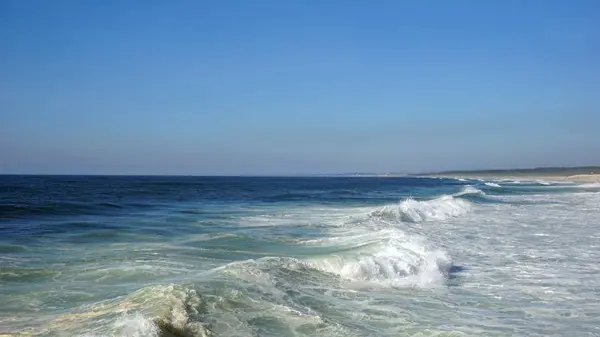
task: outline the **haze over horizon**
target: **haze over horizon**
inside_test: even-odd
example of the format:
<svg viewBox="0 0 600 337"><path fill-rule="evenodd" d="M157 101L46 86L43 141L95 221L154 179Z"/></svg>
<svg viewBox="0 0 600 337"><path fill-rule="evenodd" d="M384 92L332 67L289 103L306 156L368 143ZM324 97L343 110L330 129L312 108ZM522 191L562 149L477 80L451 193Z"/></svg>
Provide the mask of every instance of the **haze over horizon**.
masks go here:
<svg viewBox="0 0 600 337"><path fill-rule="evenodd" d="M90 174L249 175L369 172L376 173L598 165L600 150L600 3L595 1L525 1L397 2L335 1L187 2L152 2L14 1L0 2L0 174Z"/></svg>

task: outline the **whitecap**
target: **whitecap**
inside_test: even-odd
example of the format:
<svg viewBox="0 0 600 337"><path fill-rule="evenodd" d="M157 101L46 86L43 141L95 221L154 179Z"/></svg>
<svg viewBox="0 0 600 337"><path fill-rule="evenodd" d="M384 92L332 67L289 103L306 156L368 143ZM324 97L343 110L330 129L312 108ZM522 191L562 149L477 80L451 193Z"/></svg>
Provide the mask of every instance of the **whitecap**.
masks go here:
<svg viewBox="0 0 600 337"><path fill-rule="evenodd" d="M581 188L600 188L600 182L595 182L597 183L588 183L577 185L576 186L576 187Z"/></svg>
<svg viewBox="0 0 600 337"><path fill-rule="evenodd" d="M371 215L384 218L408 222L419 222L435 220L443 220L452 217L458 216L466 213L470 210L471 206L470 202L447 195L444 195L436 199L420 201L409 198L395 205L390 205L384 206L372 212Z"/></svg>
<svg viewBox="0 0 600 337"><path fill-rule="evenodd" d="M424 287L437 286L444 284L448 272L451 265L451 260L445 251L433 247L420 237L407 235L397 229L372 233L366 233L354 238L364 243L351 250L346 250L341 253L308 260L306 263L313 268L335 274L347 281L357 283L377 284L381 286L393 286L397 287L408 286Z"/></svg>
<svg viewBox="0 0 600 337"><path fill-rule="evenodd" d="M493 182L486 182L483 184L490 187L499 188L502 186L498 184Z"/></svg>
<svg viewBox="0 0 600 337"><path fill-rule="evenodd" d="M486 193L479 189L470 185L468 185L464 187L463 188L460 192L453 194L453 196L458 197L468 195L486 195Z"/></svg>

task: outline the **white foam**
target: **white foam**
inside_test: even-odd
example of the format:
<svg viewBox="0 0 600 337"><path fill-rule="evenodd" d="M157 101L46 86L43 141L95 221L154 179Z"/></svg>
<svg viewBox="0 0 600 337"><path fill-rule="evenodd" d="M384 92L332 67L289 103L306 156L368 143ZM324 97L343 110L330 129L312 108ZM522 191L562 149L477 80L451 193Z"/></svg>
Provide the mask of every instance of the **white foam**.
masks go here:
<svg viewBox="0 0 600 337"><path fill-rule="evenodd" d="M195 290L176 285L158 285L145 287L126 296L99 303L83 312L70 314L58 317L50 326L51 330L68 332L72 335L99 336L126 336L130 337L153 336L161 336L164 331L174 331L182 335L199 336L207 336L210 332L198 318L201 299ZM114 316L113 325L97 327L93 322L100 317L108 317ZM104 331L107 327L111 331Z"/></svg>
<svg viewBox="0 0 600 337"><path fill-rule="evenodd" d="M483 184L490 187L499 188L502 186L498 184L493 182L487 182Z"/></svg>
<svg viewBox="0 0 600 337"><path fill-rule="evenodd" d="M600 188L600 182L595 182L597 183L587 183L579 185L575 186L577 187L580 188Z"/></svg>
<svg viewBox="0 0 600 337"><path fill-rule="evenodd" d="M466 195L486 195L486 193L479 189L472 186L472 185L468 185L464 187L463 188L460 192L453 194L453 196L458 197Z"/></svg>
<svg viewBox="0 0 600 337"><path fill-rule="evenodd" d="M150 337L159 336L160 332L159 328L155 325L153 321L139 313L133 314L125 314L118 318L114 325L115 336L132 337Z"/></svg>
<svg viewBox="0 0 600 337"><path fill-rule="evenodd" d="M445 195L432 200L418 201L411 198L405 200L395 205L388 205L380 208L371 213L374 216L378 216L408 222L419 222L435 220L442 220L464 214L470 210L471 204L465 200L455 198L452 196Z"/></svg>
<svg viewBox="0 0 600 337"><path fill-rule="evenodd" d="M451 263L449 256L444 250L437 248L420 236L408 234L397 228L370 230L366 228L347 228L348 236L343 233L319 239L308 240L302 243L330 253L303 259L287 257L267 257L235 262L213 269L211 273L224 274L232 278L267 289L273 293L280 293L273 285L290 282L290 275L297 275L307 282L316 282L322 287L332 283L327 279L335 275L345 282L348 287L376 286L385 287L435 287L444 285ZM289 269L296 271L290 274Z"/></svg>
<svg viewBox="0 0 600 337"><path fill-rule="evenodd" d="M364 234L363 242L371 241L378 236L379 242L359 249L317 259L312 259L307 262L311 267L338 275L349 282L365 282L369 284L378 284L384 286L409 286L426 287L442 285L445 281L445 276L451 264L449 257L444 251L430 247L424 240L414 236L407 236L401 232L387 231L372 234L368 232Z"/></svg>

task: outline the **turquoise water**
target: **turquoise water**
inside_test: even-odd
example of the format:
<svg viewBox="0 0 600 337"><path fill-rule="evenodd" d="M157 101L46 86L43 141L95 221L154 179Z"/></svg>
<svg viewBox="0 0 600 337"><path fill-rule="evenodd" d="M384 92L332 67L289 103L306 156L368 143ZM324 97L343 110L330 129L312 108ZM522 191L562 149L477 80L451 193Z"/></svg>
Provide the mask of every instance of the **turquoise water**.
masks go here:
<svg viewBox="0 0 600 337"><path fill-rule="evenodd" d="M571 184L537 181L495 181L405 178L280 178L0 176L0 334L47 336L594 336L600 335L600 246L600 186L596 184Z"/></svg>

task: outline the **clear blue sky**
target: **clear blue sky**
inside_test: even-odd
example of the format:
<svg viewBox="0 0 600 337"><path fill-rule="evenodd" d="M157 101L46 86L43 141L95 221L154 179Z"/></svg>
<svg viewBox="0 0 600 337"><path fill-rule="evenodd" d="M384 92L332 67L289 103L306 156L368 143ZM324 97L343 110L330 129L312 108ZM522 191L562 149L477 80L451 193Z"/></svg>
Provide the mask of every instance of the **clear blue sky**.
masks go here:
<svg viewBox="0 0 600 337"><path fill-rule="evenodd" d="M82 1L0 0L0 173L131 174L288 174L348 172L408 172L429 170L600 164L600 0L405 1Z"/></svg>

